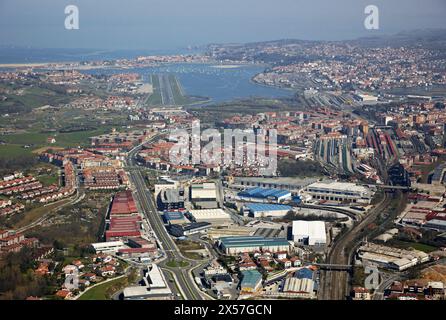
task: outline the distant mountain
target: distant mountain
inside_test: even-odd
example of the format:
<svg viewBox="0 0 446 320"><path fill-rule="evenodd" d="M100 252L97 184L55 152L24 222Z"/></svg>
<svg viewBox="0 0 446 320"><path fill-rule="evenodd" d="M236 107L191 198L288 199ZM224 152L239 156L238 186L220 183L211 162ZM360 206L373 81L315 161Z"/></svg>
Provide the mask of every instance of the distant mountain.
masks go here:
<svg viewBox="0 0 446 320"><path fill-rule="evenodd" d="M261 46L281 46L293 44L306 45L304 44L329 43L349 43L353 45L357 45L373 47L381 47L388 46L392 47L411 46L416 46L430 48L446 48L446 29L421 29L419 30L406 31L391 35L385 35L362 37L357 39L336 41L311 40L289 39L282 39L245 43L211 44L207 47L233 47L231 48L243 47L247 48Z"/></svg>
<svg viewBox="0 0 446 320"><path fill-rule="evenodd" d="M386 46L393 47L421 47L431 49L446 49L446 29L424 29L420 30L406 31L393 35L385 36L365 37L354 40L348 41L349 43L369 47L382 47Z"/></svg>

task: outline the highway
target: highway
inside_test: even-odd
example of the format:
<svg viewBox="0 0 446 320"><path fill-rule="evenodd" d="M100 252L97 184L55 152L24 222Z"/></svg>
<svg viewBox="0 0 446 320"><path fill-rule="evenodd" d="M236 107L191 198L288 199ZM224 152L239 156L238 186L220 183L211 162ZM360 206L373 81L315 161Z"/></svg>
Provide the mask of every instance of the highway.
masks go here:
<svg viewBox="0 0 446 320"><path fill-rule="evenodd" d="M385 192L384 197L374 208L370 210L366 217L361 221L353 226L351 230L341 235L340 239L336 240L329 250L326 261L327 264L340 265L346 265L350 264L353 254L360 243L361 243L362 239L358 237L366 226L376 220L379 215L389 204L391 200ZM318 298L322 300L345 300L349 293L349 274L344 271L321 271L321 284Z"/></svg>
<svg viewBox="0 0 446 320"><path fill-rule="evenodd" d="M134 169L129 171L129 175L133 185L136 189L135 198L139 204L145 216L158 239L160 245L165 253L166 257L162 262L158 263L159 267L173 276L173 279L176 283L180 292L184 299L189 300L203 300L203 294L194 281L191 271L208 262L208 260L202 261L197 261L186 258L182 255L165 228L162 220L154 204L152 195L146 186L142 173L142 169ZM134 166L134 158L141 146L138 146L129 152L128 161L128 166ZM185 267L173 267L168 265L168 261L186 261L189 265Z"/></svg>

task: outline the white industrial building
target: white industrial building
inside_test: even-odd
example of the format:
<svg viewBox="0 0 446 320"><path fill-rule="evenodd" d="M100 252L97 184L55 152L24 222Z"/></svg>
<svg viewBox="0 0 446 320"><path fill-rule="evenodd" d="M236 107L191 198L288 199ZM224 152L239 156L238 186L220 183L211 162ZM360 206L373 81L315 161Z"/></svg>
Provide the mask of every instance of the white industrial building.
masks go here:
<svg viewBox="0 0 446 320"><path fill-rule="evenodd" d="M255 203L246 203L243 209L244 215L247 211L250 216L257 218L273 217L276 218L284 217L288 212L292 211L292 207L288 205L271 204Z"/></svg>
<svg viewBox="0 0 446 320"><path fill-rule="evenodd" d="M231 216L226 212L222 209L218 208L219 209L203 209L189 210L190 215L193 221L196 222L208 222L214 225L218 225L227 224L231 223Z"/></svg>
<svg viewBox="0 0 446 320"><path fill-rule="evenodd" d="M316 182L306 187L305 192L310 195L312 199L319 200L324 200L342 202L348 202L369 204L371 202L374 192L366 186L356 185L355 183L341 182Z"/></svg>
<svg viewBox="0 0 446 320"><path fill-rule="evenodd" d="M325 223L322 221L305 221L300 220L296 221L293 221L292 228L293 241L297 244L314 246L317 245L326 245L326 234Z"/></svg>
<svg viewBox="0 0 446 320"><path fill-rule="evenodd" d="M217 192L215 183L202 183L200 184L192 184L190 188L190 198L193 203L197 208L210 209L218 207L217 200Z"/></svg>
<svg viewBox="0 0 446 320"><path fill-rule="evenodd" d="M192 184L191 187L191 199L194 201L208 201L213 200L215 201L217 196L215 183L204 183L200 184Z"/></svg>
<svg viewBox="0 0 446 320"><path fill-rule="evenodd" d="M159 268L156 264L152 264L149 270L145 270L143 279L144 285L142 286L136 286L128 287L123 290L124 300L137 300L160 299L170 299L172 293L166 281L164 276Z"/></svg>
<svg viewBox="0 0 446 320"><path fill-rule="evenodd" d="M118 252L118 250L126 248L126 247L122 241L112 241L108 242L92 243L91 245L94 249L96 253L113 253Z"/></svg>
<svg viewBox="0 0 446 320"><path fill-rule="evenodd" d="M376 102L378 101L378 97L369 94L361 93L356 93L358 94L354 94L354 96L358 101L363 102Z"/></svg>
<svg viewBox="0 0 446 320"><path fill-rule="evenodd" d="M171 189L177 189L179 186L179 182L171 179L167 177L162 177L160 180L155 183L154 188L154 195L155 199L156 199L159 193L164 190Z"/></svg>

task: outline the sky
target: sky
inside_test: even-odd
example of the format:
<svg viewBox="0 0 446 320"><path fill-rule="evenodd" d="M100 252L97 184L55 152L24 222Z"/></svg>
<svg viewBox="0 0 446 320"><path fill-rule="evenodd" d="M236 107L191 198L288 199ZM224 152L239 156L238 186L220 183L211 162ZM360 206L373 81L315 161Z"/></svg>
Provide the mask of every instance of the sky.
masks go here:
<svg viewBox="0 0 446 320"><path fill-rule="evenodd" d="M418 29L435 28L446 28L446 0L440 0L0 0L0 45L26 46L42 48L153 49L171 49L213 43L235 43L281 39L332 40L342 40L382 34L390 34ZM364 26L365 15L364 10L367 5L376 5L379 10L379 30L367 30ZM64 10L67 5L76 5L79 9L79 30L67 30L64 23L66 16Z"/></svg>

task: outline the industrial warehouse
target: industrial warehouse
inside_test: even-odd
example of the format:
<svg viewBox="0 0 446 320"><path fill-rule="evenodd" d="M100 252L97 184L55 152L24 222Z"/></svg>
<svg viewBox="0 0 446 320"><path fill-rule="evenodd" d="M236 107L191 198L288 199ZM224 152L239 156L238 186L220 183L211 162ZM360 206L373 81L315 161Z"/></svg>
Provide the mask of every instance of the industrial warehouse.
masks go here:
<svg viewBox="0 0 446 320"><path fill-rule="evenodd" d="M287 190L267 189L257 187L255 188L248 189L238 193L238 197L242 200L253 202L261 201L259 202L270 201L279 203L287 200L291 200L291 192Z"/></svg>
<svg viewBox="0 0 446 320"><path fill-rule="evenodd" d="M322 182L317 182L312 184L305 188L305 193L309 194L313 199L319 200L323 200L341 202L347 202L368 204L371 202L374 192L367 187L357 185L353 183L341 182L332 182L328 183Z"/></svg>
<svg viewBox="0 0 446 320"><path fill-rule="evenodd" d="M278 217L282 217L292 210L292 206L287 205L267 204L261 203L246 203L244 207L243 211L248 213L249 216L256 218L273 217L277 218Z"/></svg>
<svg viewBox="0 0 446 320"><path fill-rule="evenodd" d="M218 242L221 249L225 254L230 255L234 255L239 253L259 251L267 251L274 252L283 251L288 252L290 249L290 243L286 239L282 238L267 238L259 236L247 236L245 237L221 237Z"/></svg>
<svg viewBox="0 0 446 320"><path fill-rule="evenodd" d="M231 223L231 218L229 214L222 209L205 209L189 210L190 217L192 221L197 222L204 222L202 221L208 222L214 225L223 225Z"/></svg>
<svg viewBox="0 0 446 320"><path fill-rule="evenodd" d="M325 223L322 221L293 221L292 228L293 241L297 244L303 245L316 246L326 245L326 234Z"/></svg>
<svg viewBox="0 0 446 320"><path fill-rule="evenodd" d="M428 262L431 259L427 253L417 250L408 250L389 247L367 242L359 247L358 252L358 256L362 261L363 263L367 262L376 264L382 268L391 269L402 271L422 263Z"/></svg>

